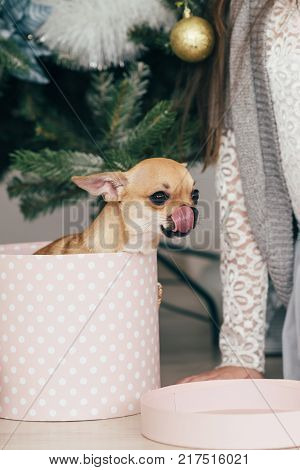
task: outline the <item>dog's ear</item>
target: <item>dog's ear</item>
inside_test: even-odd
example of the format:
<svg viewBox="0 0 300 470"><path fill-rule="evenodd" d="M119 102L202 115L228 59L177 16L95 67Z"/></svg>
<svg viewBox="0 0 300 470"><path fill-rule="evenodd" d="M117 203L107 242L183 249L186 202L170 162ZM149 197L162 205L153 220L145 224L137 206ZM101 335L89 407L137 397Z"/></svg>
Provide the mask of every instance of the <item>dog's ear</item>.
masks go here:
<svg viewBox="0 0 300 470"><path fill-rule="evenodd" d="M74 176L71 178L72 182L82 189L86 190L90 194L94 196L102 196L105 201L120 201L125 187L127 185L128 181L124 173L120 172L107 172L103 173L99 173L86 176Z"/></svg>

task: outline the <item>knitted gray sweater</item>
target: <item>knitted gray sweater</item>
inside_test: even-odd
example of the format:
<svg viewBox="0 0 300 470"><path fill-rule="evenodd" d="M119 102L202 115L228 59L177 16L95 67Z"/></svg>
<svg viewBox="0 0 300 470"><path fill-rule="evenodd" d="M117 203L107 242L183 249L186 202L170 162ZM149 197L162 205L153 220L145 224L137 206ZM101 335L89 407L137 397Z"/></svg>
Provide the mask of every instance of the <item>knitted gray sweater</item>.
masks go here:
<svg viewBox="0 0 300 470"><path fill-rule="evenodd" d="M286 305L290 297L293 279L294 246L293 213L291 203L282 168L277 130L265 61L264 37L265 20L262 15L255 21L260 10L262 1L257 0L231 0L231 19L235 17L230 44L229 79L227 89L227 109L226 124L232 127L235 134L241 179L251 228L262 255L267 264L269 273L280 300ZM254 24L249 37L249 26ZM243 60L241 65L241 53Z"/></svg>

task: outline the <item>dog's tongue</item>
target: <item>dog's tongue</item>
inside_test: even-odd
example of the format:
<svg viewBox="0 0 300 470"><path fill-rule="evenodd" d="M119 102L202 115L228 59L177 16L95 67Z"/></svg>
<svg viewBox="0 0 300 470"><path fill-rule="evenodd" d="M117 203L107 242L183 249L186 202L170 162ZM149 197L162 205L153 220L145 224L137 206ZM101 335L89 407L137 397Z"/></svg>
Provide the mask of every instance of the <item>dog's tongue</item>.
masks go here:
<svg viewBox="0 0 300 470"><path fill-rule="evenodd" d="M182 233L186 233L188 232L193 228L194 224L194 213L191 207L186 206L182 206L177 208L173 211L172 216L171 216L174 223L174 227L173 230L174 232L178 231Z"/></svg>

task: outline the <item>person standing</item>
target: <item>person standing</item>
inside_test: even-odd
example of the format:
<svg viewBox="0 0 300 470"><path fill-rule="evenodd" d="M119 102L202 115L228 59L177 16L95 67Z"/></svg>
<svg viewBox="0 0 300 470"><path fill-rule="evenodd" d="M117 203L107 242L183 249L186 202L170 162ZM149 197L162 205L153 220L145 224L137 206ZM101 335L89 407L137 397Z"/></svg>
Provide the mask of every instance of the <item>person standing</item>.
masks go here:
<svg viewBox="0 0 300 470"><path fill-rule="evenodd" d="M203 380L245 378L263 378L265 364L265 336L267 320L266 314L271 288L275 291L277 305L285 305L286 311L283 332L283 378L300 380L300 241L297 226L300 222L300 9L296 0L269 0L265 2L254 0L215 1L214 16L218 39L210 73L206 120L207 124L206 165L216 162L216 185L221 208L221 276L223 288L223 323L220 334L221 364L213 370L182 379L181 383Z"/></svg>

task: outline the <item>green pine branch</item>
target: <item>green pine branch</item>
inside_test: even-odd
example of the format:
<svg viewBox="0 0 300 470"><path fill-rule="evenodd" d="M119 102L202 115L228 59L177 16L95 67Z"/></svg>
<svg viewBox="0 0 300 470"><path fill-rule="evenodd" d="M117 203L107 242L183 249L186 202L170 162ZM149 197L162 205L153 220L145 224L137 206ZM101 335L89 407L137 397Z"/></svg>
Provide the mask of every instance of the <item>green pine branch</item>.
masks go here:
<svg viewBox="0 0 300 470"><path fill-rule="evenodd" d="M18 71L27 72L30 68L27 58L23 55L17 45L11 40L6 40L0 37L0 67L4 70L9 72Z"/></svg>
<svg viewBox="0 0 300 470"><path fill-rule="evenodd" d="M194 15L201 15L203 11L203 5L206 8L211 6L209 5L214 3L206 0L188 0L188 6L192 11ZM184 0L161 0L165 5L167 7L174 10L178 12L178 17L182 16L183 9L184 5Z"/></svg>
<svg viewBox="0 0 300 470"><path fill-rule="evenodd" d="M112 73L106 71L101 73L93 74L91 81L90 89L87 94L87 102L94 118L97 124L104 126L107 120L107 116L112 103L111 95L114 85L114 77ZM101 129L98 131L102 132Z"/></svg>
<svg viewBox="0 0 300 470"><path fill-rule="evenodd" d="M115 81L112 72L104 72L94 76L91 85L91 89L87 96L87 100L92 111L98 127L100 127L100 138L102 138L101 146L114 145L116 146L125 141L128 129L134 125L137 120L141 115L142 109L142 100L147 91L149 79L149 69L144 63L140 63L131 67L122 79Z"/></svg>
<svg viewBox="0 0 300 470"><path fill-rule="evenodd" d="M11 155L12 161L11 169L19 171L22 174L26 174L30 173L50 181L60 183L64 183L71 179L75 174L82 175L102 171L103 163L100 157L92 154L88 154L80 152L74 152L62 150L60 151L55 151L48 149L44 149L39 152L35 152L28 150L18 150Z"/></svg>
<svg viewBox="0 0 300 470"><path fill-rule="evenodd" d="M46 87L36 87L36 85L26 83L23 87L23 90L16 109L14 111L14 115L24 120L32 125L32 136L29 143L32 147L50 146L57 149L62 147L67 149L87 152L91 150L91 145L89 146L86 138L86 134L79 128L77 119L70 113L66 114L62 113L60 107L53 103L49 107L49 99L47 95Z"/></svg>
<svg viewBox="0 0 300 470"><path fill-rule="evenodd" d="M126 146L127 153L136 153L138 149L142 154L149 149L155 149L156 145L165 134L173 125L176 119L176 112L172 111L170 102L166 101L161 101L154 106L146 115L142 121L130 132Z"/></svg>
<svg viewBox="0 0 300 470"><path fill-rule="evenodd" d="M55 182L51 179L41 178L34 174L25 174L21 176L15 176L9 181L7 189L10 198L19 198L19 205L25 219L32 220L36 218L37 216L52 212L63 205L76 203L79 200L87 196L86 192L82 191L70 181L66 181L62 183Z"/></svg>
<svg viewBox="0 0 300 470"><path fill-rule="evenodd" d="M132 41L138 45L142 44L142 48L148 50L153 49L157 49L162 51L167 54L171 54L171 49L170 45L169 34L162 28L158 29L152 28L146 23L134 27L129 33L129 36Z"/></svg>
<svg viewBox="0 0 300 470"><path fill-rule="evenodd" d="M103 163L100 157L92 154L86 154L81 152L59 151L54 151L47 149L38 152L34 152L27 150L20 150L15 152L12 156L12 164L11 169L18 171L20 175L12 177L8 184L8 191L9 197L19 199L21 211L26 219L33 219L40 215L52 212L63 204L71 204L84 197L86 197L86 193L75 186L71 181L71 177L75 175L84 175L102 171Z"/></svg>

